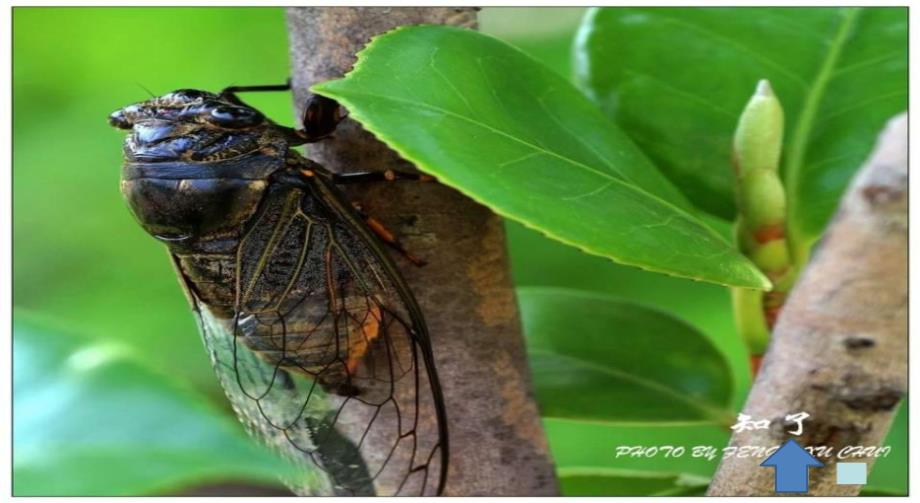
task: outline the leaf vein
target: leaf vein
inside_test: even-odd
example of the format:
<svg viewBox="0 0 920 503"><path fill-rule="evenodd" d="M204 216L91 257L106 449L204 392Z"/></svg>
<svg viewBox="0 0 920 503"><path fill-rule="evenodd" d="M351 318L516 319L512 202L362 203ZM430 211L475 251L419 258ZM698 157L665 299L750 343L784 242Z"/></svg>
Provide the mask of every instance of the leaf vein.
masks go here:
<svg viewBox="0 0 920 503"><path fill-rule="evenodd" d="M800 85L807 88L807 82L800 76L783 65L775 61L763 54L737 42L734 38L727 37L712 30L691 22L677 18L671 17L663 17L664 20L680 25L717 40L722 43L733 46L740 51L748 54L760 60L767 65L772 67Z"/></svg>
<svg viewBox="0 0 920 503"><path fill-rule="evenodd" d="M840 108L835 110L831 113L823 116L822 120L826 122L860 109L876 102L907 95L906 89L897 91L885 94L872 96L871 98L858 102L847 107Z"/></svg>
<svg viewBox="0 0 920 503"><path fill-rule="evenodd" d="M726 116L735 121L737 115L694 93L680 89L651 74L630 68L623 68L623 72L639 77L644 77L661 88L666 90L675 95L686 98L717 114Z"/></svg>
<svg viewBox="0 0 920 503"><path fill-rule="evenodd" d="M865 67L874 65L879 63L883 63L894 59L899 56L906 57L906 54L903 49L899 49L874 58L870 58L836 69L831 76L831 80L835 79L845 74Z"/></svg>
<svg viewBox="0 0 920 503"><path fill-rule="evenodd" d="M464 104L467 110L470 114L474 114L473 109L466 97L460 92L450 79L449 79L435 66L435 58L440 49L438 46L432 52L429 59L429 66L431 69Z"/></svg>
<svg viewBox="0 0 920 503"><path fill-rule="evenodd" d="M799 228L799 212L801 172L808 143L821 102L843 48L855 26L855 21L860 11L857 7L846 11L820 68L812 84L808 89L790 144L784 179L789 196L788 201L788 211L790 223L790 245L794 255L793 260L797 262L804 261L809 244L805 242L802 229Z"/></svg>

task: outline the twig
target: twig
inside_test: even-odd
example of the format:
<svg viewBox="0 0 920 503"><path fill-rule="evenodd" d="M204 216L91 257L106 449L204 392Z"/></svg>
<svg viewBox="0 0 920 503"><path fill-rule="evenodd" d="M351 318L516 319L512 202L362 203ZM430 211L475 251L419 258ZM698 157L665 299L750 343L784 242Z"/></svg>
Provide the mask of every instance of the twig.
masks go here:
<svg viewBox="0 0 920 503"><path fill-rule="evenodd" d="M819 248L790 295L779 319L762 367L743 412L755 419L770 419L772 428L734 433L731 446L777 446L792 437L803 446L828 446L835 456L818 458L827 466L811 469L810 495L857 495L860 485L836 485L836 454L847 446L878 446L883 442L897 408L907 388L908 239L907 232L907 117L903 114L889 122L873 154L853 180ZM758 467L764 458L724 458L709 489L709 495L772 495L774 490L773 468ZM799 412L809 413L801 437L787 433L796 427L785 416ZM847 462L866 462L870 468L876 458L853 456Z"/></svg>
<svg viewBox="0 0 920 503"><path fill-rule="evenodd" d="M517 308L509 272L502 221L495 214L453 190L436 183L395 182L350 189L347 194L363 205L364 210L395 230L409 250L429 263L421 269L397 258L426 315L448 410L451 449L450 466L446 495L553 495L558 491L554 471L532 393ZM311 84L344 75L354 63L355 55L373 36L402 25L432 23L476 27L475 8L291 8L287 15L293 70L292 81L298 106L303 103ZM414 169L352 120L345 120L331 140L310 147L309 156L334 171Z"/></svg>

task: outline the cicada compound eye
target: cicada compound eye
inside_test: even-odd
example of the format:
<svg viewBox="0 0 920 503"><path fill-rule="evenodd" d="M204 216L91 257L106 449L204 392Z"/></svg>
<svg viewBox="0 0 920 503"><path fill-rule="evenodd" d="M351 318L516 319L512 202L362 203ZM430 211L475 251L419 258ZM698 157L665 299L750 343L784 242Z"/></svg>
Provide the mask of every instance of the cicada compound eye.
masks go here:
<svg viewBox="0 0 920 503"><path fill-rule="evenodd" d="M222 105L211 109L207 121L220 127L233 128L240 128L253 126L259 123L263 120L263 116L257 111L250 108L227 106Z"/></svg>

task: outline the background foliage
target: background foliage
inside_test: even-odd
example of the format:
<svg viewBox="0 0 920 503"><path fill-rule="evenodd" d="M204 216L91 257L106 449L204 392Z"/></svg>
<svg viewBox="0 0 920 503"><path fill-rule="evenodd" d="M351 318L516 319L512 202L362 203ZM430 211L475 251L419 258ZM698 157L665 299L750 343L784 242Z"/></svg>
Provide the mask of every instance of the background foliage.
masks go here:
<svg viewBox="0 0 920 503"><path fill-rule="evenodd" d="M786 123L782 176L789 198L789 232L796 259L804 256L833 213L847 182L871 149L878 131L889 118L907 108L907 17L905 8L765 8L754 11L743 9L622 8L593 10L586 19L575 46L580 55L575 76L581 87L624 128L699 207L724 217L733 217L734 196L730 162L730 140L740 109L750 96L753 81L769 79L784 107ZM680 40L680 51L667 50L675 40Z"/></svg>
<svg viewBox="0 0 920 503"><path fill-rule="evenodd" d="M279 9L96 9L15 8L14 12L14 129L13 133L15 361L15 489L17 494L150 494L230 480L269 483L265 474L282 467L224 463L219 470L195 470L206 458L215 461L248 451L240 427L232 418L207 361L189 311L162 249L132 221L117 189L122 134L108 127L104 118L111 110L146 97L186 86L215 90L230 84L273 83L286 79L288 66L283 12ZM605 294L596 302L610 302L609 295L672 313L712 344L695 346L690 355L724 354L733 385L714 398L729 411L739 408L750 383L744 349L734 333L728 292L721 287L626 268L555 242L510 221L507 225L514 278L519 287L542 287L521 292L523 312L533 314L548 286ZM716 462L691 459L614 459L617 445L724 445L729 435L723 424L694 422L666 423L636 419L583 422L557 414L543 421L568 494L683 494L701 491ZM579 9L485 9L481 14L482 29L522 49L568 80L572 74L571 46L582 13ZM869 482L878 487L906 492L906 414L901 414L888 441L895 452L878 462ZM649 365L657 364L655 353L624 345L613 329L607 336L593 339L602 351ZM277 120L290 124L293 108L288 95L283 94L246 97ZM147 462L144 445L169 461L172 472L151 471L138 479L138 464ZM181 432L212 431L213 444L202 441L198 450L166 441ZM113 382L143 386L145 399L126 403ZM164 428L128 428L140 418ZM726 221L711 218L708 223L727 236ZM255 452L244 457L257 464L262 457Z"/></svg>

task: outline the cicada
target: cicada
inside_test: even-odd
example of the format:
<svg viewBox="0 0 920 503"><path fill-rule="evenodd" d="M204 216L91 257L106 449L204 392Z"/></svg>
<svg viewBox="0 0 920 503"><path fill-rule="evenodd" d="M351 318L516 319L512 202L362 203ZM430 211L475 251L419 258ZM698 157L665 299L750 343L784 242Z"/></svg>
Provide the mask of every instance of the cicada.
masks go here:
<svg viewBox="0 0 920 503"><path fill-rule="evenodd" d="M238 92L287 89L283 86L230 87L219 93L183 89L122 108L109 115L110 125L130 132L125 140L121 190L139 225L166 247L201 329L202 338L220 382L235 411L250 432L298 464L304 476L285 481L296 493L316 495L440 495L447 475L448 445L445 410L425 320L418 304L391 257L360 211L348 202L338 187L338 183L393 178L392 173L335 174L298 153L293 147L328 138L344 113L335 101L317 96L310 97L299 129L279 125L239 99Z"/></svg>

